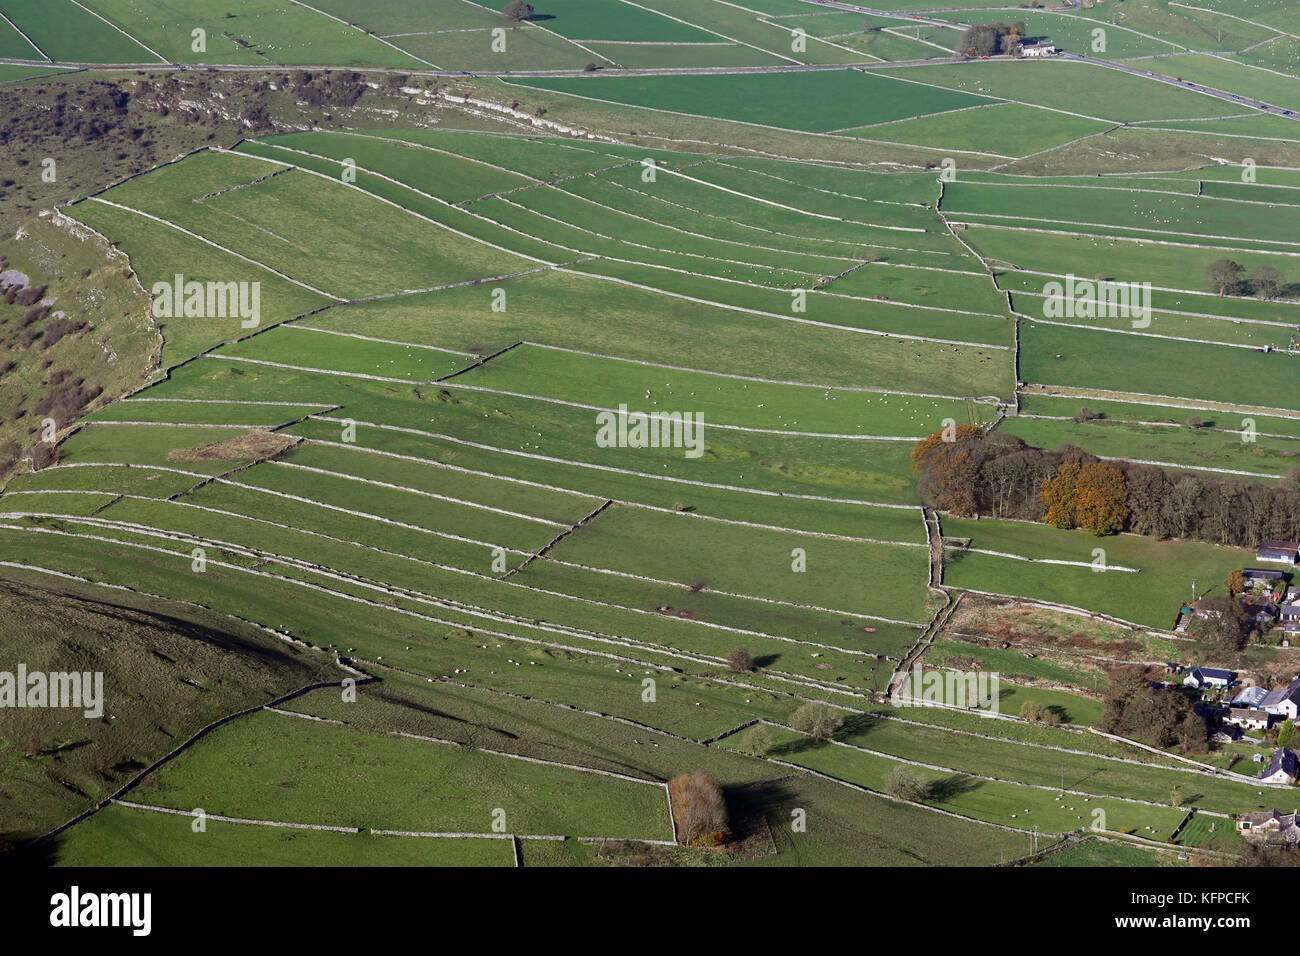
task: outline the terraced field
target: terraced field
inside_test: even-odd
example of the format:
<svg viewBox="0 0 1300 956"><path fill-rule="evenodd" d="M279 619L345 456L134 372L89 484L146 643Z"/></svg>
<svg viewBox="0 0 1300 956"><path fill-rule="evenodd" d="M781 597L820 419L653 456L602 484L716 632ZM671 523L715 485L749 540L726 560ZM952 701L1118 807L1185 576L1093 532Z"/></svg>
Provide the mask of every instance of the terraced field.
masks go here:
<svg viewBox="0 0 1300 956"><path fill-rule="evenodd" d="M111 607L145 608L188 638L191 618L228 624L260 663L224 683L143 626L125 633L175 694L218 691L223 706L111 709L135 750L103 759L63 726L4 737L0 813L25 793L45 797L0 825L0 835L64 866L970 865L1231 862L1246 849L1230 818L1287 799L1234 758L1261 751L1108 733L1110 676L1168 659L1232 667L1265 683L1297 663L1280 640L1224 651L1172 630L1181 608L1254 559L1251 547L1184 536L1067 530L941 494L982 460L927 474L917 443L979 434L982 451L1141 465L1287 492L1297 479L1300 191L1292 116L1236 97L1289 106L1289 86L1267 80L1287 39L1281 6L1216 1L1213 11L1139 0L1060 10L821 5L799 0L554 0L518 23L471 0L234 0L218 14L206 4L0 0L0 82L88 67L162 102L174 66L204 66L247 94L279 93L316 112L311 122L241 120L248 136L220 139L64 202L11 240L28 258L4 259L2 402L14 439L0 492L0 596L59 591L58 620L34 625L0 599L0 647L56 659L91 648L67 636ZM950 57L968 27L1024 17L1027 38L1054 38L1068 57ZM675 789L687 772L713 777L731 817L700 835ZM1139 313L1080 310L1077 283L1136 283ZM979 706L931 686L958 674L999 681ZM69 237L102 244L111 268L72 257ZM380 90L430 114L366 112ZM118 374L90 395L84 372L101 364ZM138 705L152 691L124 682L115 691ZM1030 501L1050 476L1024 471ZM1107 48L1080 57L1100 24Z"/></svg>

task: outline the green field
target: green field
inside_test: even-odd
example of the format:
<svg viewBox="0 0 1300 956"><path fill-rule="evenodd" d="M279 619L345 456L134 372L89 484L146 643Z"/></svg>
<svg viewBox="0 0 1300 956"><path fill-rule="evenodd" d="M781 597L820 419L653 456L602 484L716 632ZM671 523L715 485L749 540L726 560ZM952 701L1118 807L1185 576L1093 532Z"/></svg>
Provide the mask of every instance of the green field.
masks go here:
<svg viewBox="0 0 1300 956"><path fill-rule="evenodd" d="M618 103L693 114L700 102L708 102L711 115L723 119L812 132L829 132L988 102L986 98L898 81L878 74L828 71L790 75L724 75L700 77L601 78L597 86L582 80L515 80L519 84Z"/></svg>
<svg viewBox="0 0 1300 956"><path fill-rule="evenodd" d="M1194 661L1277 687L1300 661L1279 639L1223 651L1171 632L1181 607L1254 561L1254 548L1056 529L1040 522L947 513L942 481L991 481L983 455L1030 448L1146 463L1219 481L1259 482L1290 502L1300 444L1300 161L1292 118L1193 91L1187 81L1300 109L1284 1L1103 0L1075 9L885 6L869 14L795 0L554 0L520 23L474 0L233 0L223 8L190 0L0 0L0 101L15 131L0 197L24 209L0 246L0 648L47 669L68 662L105 672L111 697L103 720L25 708L0 734L0 853L95 810L24 855L57 866L999 866L1060 846L1033 866L1161 866L1244 855L1229 817L1286 800L1253 777L1252 744L1156 750L1101 733L1113 671ZM965 26L1024 19L1027 35L1110 62L949 55ZM728 812L722 849L687 844L667 784L685 772L712 776ZM1149 325L1120 314L1063 314L1054 284L1070 278L1149 285ZM977 713L949 692L927 700L927 677L997 676L997 713ZM917 441L984 429L937 473L911 462ZM1024 470L1021 511L1030 516L1041 473ZM1222 258L1241 267L1222 290L1209 266ZM219 305L254 294L254 316Z"/></svg>

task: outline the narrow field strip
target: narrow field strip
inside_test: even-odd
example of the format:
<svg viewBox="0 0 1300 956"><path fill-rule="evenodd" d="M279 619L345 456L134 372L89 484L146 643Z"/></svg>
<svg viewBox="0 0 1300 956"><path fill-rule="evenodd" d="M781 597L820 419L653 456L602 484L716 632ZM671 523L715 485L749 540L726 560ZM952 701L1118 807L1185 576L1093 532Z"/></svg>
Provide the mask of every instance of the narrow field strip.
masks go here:
<svg viewBox="0 0 1300 956"><path fill-rule="evenodd" d="M804 325L885 338L889 338L1000 351L1013 351L1013 347L1001 345L914 335L855 326L847 326L725 303L693 296L617 277L587 272L561 266L557 266L554 271L589 278L594 278L692 303ZM890 300L890 304L900 307L925 309L930 307ZM964 312L964 314L996 318L1005 318L989 313ZM645 263L631 263L649 268L667 268ZM724 281L738 282L717 277L706 277ZM944 309L935 311L962 312L958 310ZM826 295L838 295L834 293L818 293ZM744 285L749 283L737 282Z"/></svg>
<svg viewBox="0 0 1300 956"><path fill-rule="evenodd" d="M74 519L58 514L61 519L106 530L114 529L189 544L198 544L281 565L433 607L494 622L667 657L715 668L725 660L721 656L703 655L649 641L623 638L573 626L538 622L397 587L393 587L296 559L246 549L239 545L178 534L128 522L113 522L101 519ZM209 558L207 564L307 588L337 598L406 615L429 623L465 630L465 624L378 602L302 580L248 568ZM4 530L33 532L94 541L174 556L183 562L191 559L188 553L97 535L26 526L0 525ZM474 633L580 653L593 654L670 672L673 668L586 648L580 648L491 630L472 623ZM764 677L813 689L857 696L868 696L831 683L777 670L765 670ZM777 640L835 651L847 655L862 655L862 651L778 637Z"/></svg>
<svg viewBox="0 0 1300 956"><path fill-rule="evenodd" d="M268 163L284 165L336 185L341 185L448 232L477 244L544 266L554 266L554 262L509 249L462 231L358 186L294 163L284 163L256 153L224 149L219 147L210 147L215 152L256 159ZM356 169L407 189L448 208L457 208L450 203L379 173L357 166ZM274 143L258 141L259 145L307 156L332 163L338 161ZM464 210L459 210L477 218L483 218Z"/></svg>
<svg viewBox="0 0 1300 956"><path fill-rule="evenodd" d="M714 422L708 422L708 427L750 433L825 439L912 442L920 441L923 436L891 436L827 433L761 428ZM618 409L613 409L601 406L481 386L469 385L462 382L453 382L445 378L440 381L445 387L535 401L598 412L618 413ZM665 413L652 413L646 413L651 419Z"/></svg>
<svg viewBox="0 0 1300 956"><path fill-rule="evenodd" d="M119 495L102 491L105 496L154 504L162 503L269 526L298 534L314 537L439 570L588 606L605 608L675 623L688 629L694 626L768 640L773 640L861 657L862 651L802 638L796 638L694 618L687 619L663 615L658 612L552 590L513 580L440 563L385 549L372 544L300 528L263 518L178 500L165 501L138 495ZM0 518L13 519L35 517L52 518L99 527L122 529L184 542L205 542L208 546L245 554L249 557L319 571L319 566L303 560L247 547L240 544L154 528L136 523L36 511L0 512ZM405 588L391 587L392 591L441 602L467 613L492 609ZM82 494L76 491L43 490L8 492L12 495ZM569 631L581 634L601 634L572 626L559 625ZM345 579L364 582L370 579L340 571ZM655 642L637 642L649 648L666 647ZM528 624L523 619L506 615L517 622ZM902 541L901 546L917 546Z"/></svg>
<svg viewBox="0 0 1300 956"><path fill-rule="evenodd" d="M88 200L134 214L168 227L287 281L308 291L339 302L347 301L344 297L323 291L277 271L266 265L241 254L167 220L142 211L107 200L99 196L89 196Z"/></svg>
<svg viewBox="0 0 1300 956"><path fill-rule="evenodd" d="M432 438L496 453L607 472L694 486L741 492L763 496L859 505L905 510L914 510L914 505L886 503L863 500L778 492L648 473L585 462L559 458L511 449L506 449L435 432L365 421L355 420L356 424L383 430ZM351 420L322 415L310 415L312 420L341 424Z"/></svg>
<svg viewBox="0 0 1300 956"><path fill-rule="evenodd" d="M299 470L357 482L439 500L558 528L569 527L561 522L487 505L472 501L400 485L306 465L278 460L269 460L263 464Z"/></svg>
<svg viewBox="0 0 1300 956"><path fill-rule="evenodd" d="M645 360L628 358L602 353L524 340L521 344L526 346L667 370L706 375L721 378L765 384L781 385L822 390L908 396L957 401L971 401L977 404L994 404L982 398L897 390L875 387L844 385L830 385L768 378L679 366Z"/></svg>
<svg viewBox="0 0 1300 956"><path fill-rule="evenodd" d="M793 602L772 598L736 593L705 586L694 586L687 583L672 581L621 571L591 566L546 556L541 559L549 563L591 572L636 580L695 593L709 593L737 599L814 611L847 617L893 624L913 628L922 628L924 624L858 612ZM908 543L908 547L927 547L926 545Z"/></svg>
<svg viewBox="0 0 1300 956"><path fill-rule="evenodd" d="M306 331L384 344L427 350L464 357L477 357L475 353L459 351L425 344L405 342L373 337L364 335L319 328L302 324L296 321L286 321L281 327L290 330Z"/></svg>

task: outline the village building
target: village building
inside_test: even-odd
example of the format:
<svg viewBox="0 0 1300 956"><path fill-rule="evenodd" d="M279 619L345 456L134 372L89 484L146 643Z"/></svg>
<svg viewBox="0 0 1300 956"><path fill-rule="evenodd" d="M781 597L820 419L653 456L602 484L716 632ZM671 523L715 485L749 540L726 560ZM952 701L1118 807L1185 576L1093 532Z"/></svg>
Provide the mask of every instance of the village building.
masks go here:
<svg viewBox="0 0 1300 956"><path fill-rule="evenodd" d="M1261 542L1257 548L1256 561L1279 563L1294 566L1297 562L1300 551L1300 544L1291 541L1267 540Z"/></svg>
<svg viewBox="0 0 1300 956"><path fill-rule="evenodd" d="M1230 684L1234 676L1232 672L1220 669L1193 667L1183 681L1183 685L1197 689L1226 687Z"/></svg>
<svg viewBox="0 0 1300 956"><path fill-rule="evenodd" d="M1296 811L1284 814L1276 810L1242 814L1236 818L1237 829L1244 838L1253 842L1269 845L1294 846L1300 843L1300 825L1297 821Z"/></svg>
<svg viewBox="0 0 1300 956"><path fill-rule="evenodd" d="M1294 783L1300 774L1300 763L1293 752L1285 748L1278 748L1272 755L1267 766L1257 774L1258 779L1271 783Z"/></svg>
<svg viewBox="0 0 1300 956"><path fill-rule="evenodd" d="M1271 714L1285 718L1295 720L1300 710L1300 678L1292 681L1286 688L1270 691L1263 695L1254 706Z"/></svg>
<svg viewBox="0 0 1300 956"><path fill-rule="evenodd" d="M1254 568L1243 568L1242 573L1243 580L1247 587L1254 587L1265 586L1274 581L1282 578L1283 572L1278 570Z"/></svg>
<svg viewBox="0 0 1300 956"><path fill-rule="evenodd" d="M1230 707L1221 718L1224 723L1231 724L1244 730L1263 730L1267 729L1272 718L1270 714L1266 711L1255 708L1243 707Z"/></svg>
<svg viewBox="0 0 1300 956"><path fill-rule="evenodd" d="M1048 56L1055 55L1058 51L1054 44L1049 41L1042 41L1042 42L1022 44L1020 48L1020 56L1028 58Z"/></svg>
<svg viewBox="0 0 1300 956"><path fill-rule="evenodd" d="M1261 627L1271 626L1278 620L1280 612L1278 607L1272 604L1247 603L1245 607L1255 625Z"/></svg>

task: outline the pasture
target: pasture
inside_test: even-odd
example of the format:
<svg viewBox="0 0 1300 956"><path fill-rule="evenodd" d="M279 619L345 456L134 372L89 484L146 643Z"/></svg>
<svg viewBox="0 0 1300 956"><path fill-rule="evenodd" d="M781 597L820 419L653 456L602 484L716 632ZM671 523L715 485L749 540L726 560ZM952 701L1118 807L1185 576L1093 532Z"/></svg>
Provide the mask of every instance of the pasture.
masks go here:
<svg viewBox="0 0 1300 956"><path fill-rule="evenodd" d="M1 2L0 47L16 81L63 62L227 65L282 97L293 69L376 69L353 105L318 104L309 121L260 124L59 207L119 250L113 270L145 291L107 306L161 342L155 359L77 418L56 412L57 453L29 453L0 489L0 575L248 627L323 678L362 677L354 697L334 685L256 709L309 680L239 672L215 703L139 729L140 755L185 739L197 718L255 708L198 740L51 845L60 865L619 865L635 858L686 865L997 864L1075 831L1165 841L1191 807L1201 811L1184 844L1240 849L1207 823L1271 799L1212 753L1201 767L1087 731L1100 716L1104 665L1069 650L1076 638L1128 656L1177 653L1170 627L1184 599L1213 592L1252 552L1192 542L1059 531L1042 524L935 514L910 465L914 442L952 425L990 426L1031 443L1273 482L1290 473L1300 435L1293 352L1300 173L1264 160L1254 182L1209 143L1283 141L1283 120L1140 76L1066 60L943 62L957 30L779 0L556 0L523 25L473 1L234 0L218 14L197 1ZM954 23L1026 18L1031 33L1079 49L1103 26L1110 58L1161 55L1151 63L1250 95L1289 95L1257 66L1184 51L1220 49L1204 37L1267 39L1270 28L1139 0L1119 10L946 10ZM725 787L738 847L733 858L675 844L665 781L701 769ZM1068 275L1152 283L1152 325L1051 316L1044 286ZM942 620L961 590L1067 605L1130 625L1059 613L1021 622L1042 632L1042 653L966 634L968 604ZM906 666L1000 674L1000 717L890 702ZM4 407L40 422L35 387L65 383L91 363L38 345L5 386ZM257 315L166 303L181 280L257 289ZM1179 163L1126 154L1127 175L1088 158L1131 135L1169 146ZM827 704L840 721L824 741L790 729L806 703ZM1129 845L1088 842L1060 862L1128 863ZM657 442L608 426L629 416L683 424ZM1205 268L1223 256L1239 261L1246 281L1219 294ZM84 348L111 366L108 323L85 329ZM58 767L60 745L13 761L27 770ZM890 778L910 770L926 793L900 802ZM70 310L85 291L59 284L39 294ZM1020 719L1028 700L1052 709L1061 724ZM373 91L424 112L380 114ZM1283 277L1268 296L1249 283L1271 267ZM809 810L817 826L791 831L791 810ZM24 793L50 793L50 779L24 776ZM26 304L0 318L20 330Z"/></svg>

